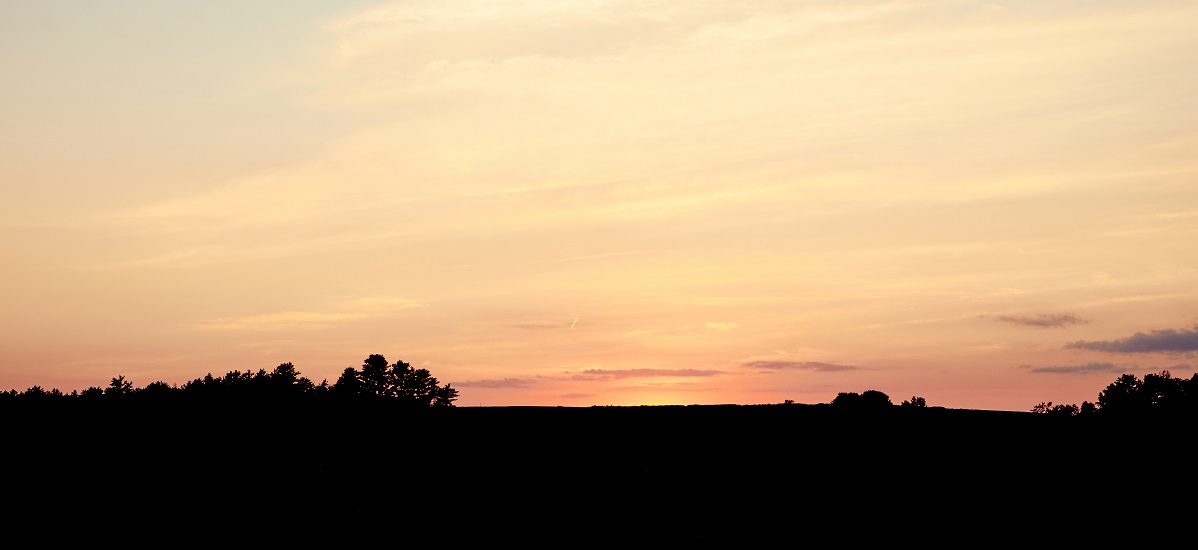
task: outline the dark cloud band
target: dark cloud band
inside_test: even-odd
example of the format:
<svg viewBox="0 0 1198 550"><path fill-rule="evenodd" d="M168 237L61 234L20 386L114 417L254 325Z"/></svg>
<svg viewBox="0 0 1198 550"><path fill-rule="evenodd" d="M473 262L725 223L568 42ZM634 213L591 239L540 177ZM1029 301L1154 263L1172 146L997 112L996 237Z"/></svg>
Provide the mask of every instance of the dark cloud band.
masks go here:
<svg viewBox="0 0 1198 550"><path fill-rule="evenodd" d="M1067 344L1066 348L1123 353L1187 352L1198 351L1198 325L1191 329L1169 329L1157 330L1146 333L1139 332L1129 337L1121 339L1104 341L1077 341Z"/></svg>
<svg viewBox="0 0 1198 550"><path fill-rule="evenodd" d="M1114 363L1098 362L1093 362L1080 365L1054 366L1041 367L1023 366L1035 373L1076 374L1103 373L1121 373L1126 372L1126 369Z"/></svg>
<svg viewBox="0 0 1198 550"><path fill-rule="evenodd" d="M1074 314L1070 313L1063 314L1043 314L1035 316L994 316L996 320L1022 326L1040 327L1044 328L1051 327L1061 327L1076 324L1088 323L1088 320L1081 318Z"/></svg>

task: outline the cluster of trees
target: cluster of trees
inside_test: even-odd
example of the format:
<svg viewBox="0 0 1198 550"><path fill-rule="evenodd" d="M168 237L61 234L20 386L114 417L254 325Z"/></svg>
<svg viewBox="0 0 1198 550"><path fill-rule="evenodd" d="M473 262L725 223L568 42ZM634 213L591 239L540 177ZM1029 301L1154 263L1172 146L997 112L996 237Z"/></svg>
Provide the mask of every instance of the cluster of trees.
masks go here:
<svg viewBox="0 0 1198 550"><path fill-rule="evenodd" d="M833 400L831 404L839 408L852 409L873 409L894 406L888 394L875 390L868 390L859 394L855 392L840 392ZM900 406L906 408L927 408L926 400L922 397L914 396L909 400L903 401Z"/></svg>
<svg viewBox="0 0 1198 550"><path fill-rule="evenodd" d="M1067 416L1082 416L1098 413L1124 417L1154 414L1176 416L1184 414L1193 415L1198 413L1198 372L1188 379L1173 377L1167 369L1159 373L1146 375L1141 379L1132 374L1123 374L1100 392L1096 403L1085 401L1080 406L1075 404L1060 404L1054 405L1050 402L1042 402L1034 407L1031 412Z"/></svg>
<svg viewBox="0 0 1198 550"><path fill-rule="evenodd" d="M137 388L123 376L114 377L106 388L90 387L82 392L75 390L68 394L56 389L47 390L36 385L23 392L12 390L0 393L0 400L50 400L54 399L105 400L168 400L176 398L221 401L326 398L364 400L369 399L390 399L401 403L426 407L453 407L459 391L448 384L442 385L427 369L415 368L403 361L389 363L383 355L371 354L360 368L347 367L332 386L325 380L317 385L302 375L291 362L282 363L269 372L264 369L256 371L231 371L223 376L214 376L210 373L181 385L172 385L159 381Z"/></svg>
<svg viewBox="0 0 1198 550"><path fill-rule="evenodd" d="M426 369L413 369L409 363L401 361L389 364L383 355L372 354L368 357L360 370L351 367L346 368L332 387L332 392L358 396L385 398L394 398L406 403L423 406L451 406L458 396L458 391L448 384L440 386L438 380Z"/></svg>
<svg viewBox="0 0 1198 550"><path fill-rule="evenodd" d="M1086 416L1099 413L1112 417L1131 417L1154 414L1167 416L1198 415L1198 373L1187 379L1174 377L1166 370L1155 374L1147 374L1141 379L1132 374L1123 374L1100 392L1096 402L1085 401L1080 404L1054 404L1050 402L1041 402L1030 409L1033 413L1060 416ZM893 406L889 396L877 390L870 390L862 393L848 392L839 393L831 404L839 408L849 410L862 410L883 409ZM910 399L903 401L900 406L906 408L927 408L927 403L923 397L914 396ZM787 400L786 405L794 402Z"/></svg>

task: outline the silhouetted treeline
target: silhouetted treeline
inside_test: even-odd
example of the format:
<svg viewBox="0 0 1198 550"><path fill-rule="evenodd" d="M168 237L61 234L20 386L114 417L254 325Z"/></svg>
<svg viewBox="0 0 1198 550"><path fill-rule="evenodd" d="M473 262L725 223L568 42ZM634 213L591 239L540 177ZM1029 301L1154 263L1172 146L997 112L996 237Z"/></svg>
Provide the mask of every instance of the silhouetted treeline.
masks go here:
<svg viewBox="0 0 1198 550"><path fill-rule="evenodd" d="M1050 402L1042 402L1031 408L1030 412L1059 417L1072 417L1076 416L1133 419L1145 417L1198 417L1198 373L1187 379L1173 377L1168 370L1159 373L1146 375L1141 379L1132 374L1123 374L1099 393L1096 402L1084 401L1080 404L1054 404ZM847 410L884 410L894 406L889 397L881 391L869 390L859 394L855 392L841 392L832 400L832 405ZM927 408L926 399L914 395L910 400L903 401L899 408Z"/></svg>
<svg viewBox="0 0 1198 550"><path fill-rule="evenodd" d="M172 385L158 381L137 388L122 375L113 378L107 387L94 387L68 393L35 385L21 392L14 389L0 393L0 403L52 403L68 401L145 402L161 403L207 401L211 402L338 401L366 401L379 400L418 407L453 407L460 393L449 384L442 385L427 369L415 368L403 361L389 363L383 355L373 354L367 357L360 368L347 367L332 385L325 380L318 384L302 375L291 362L281 363L271 371L230 371L222 376L205 375L180 385ZM1124 373L1099 393L1096 402L1084 401L1079 405L1042 402L1031 408L1030 412L1063 417L1099 415L1107 417L1121 417L1198 415L1198 373L1187 379L1174 377L1166 370L1141 378ZM875 390L860 392L840 392L829 404L844 411L884 410L894 406L888 394ZM920 409L929 407L924 397L912 396L897 407ZM794 400L784 400L786 405L794 404Z"/></svg>
<svg viewBox="0 0 1198 550"><path fill-rule="evenodd" d="M222 376L205 375L180 385L172 385L158 381L137 388L122 375L113 378L107 387L93 387L67 394L57 389L46 390L38 385L21 392L11 390L0 394L0 402L48 403L64 401L142 403L203 402L268 402L287 401L298 402L322 400L347 401L387 400L397 404L421 407L453 407L459 392L449 384L442 385L427 369L415 368L403 361L389 363L383 355L373 354L367 357L361 368L347 367L332 386L325 379L319 385L304 377L291 362L281 363L271 371L230 371Z"/></svg>
<svg viewBox="0 0 1198 550"><path fill-rule="evenodd" d="M1188 379L1174 378L1167 369L1159 373L1147 374L1141 379L1132 374L1123 374L1099 393L1096 402L1083 401L1080 405L1043 402L1032 408L1032 412L1060 416L1086 416L1095 415L1119 418L1135 418L1154 417L1161 418L1198 416L1198 372Z"/></svg>

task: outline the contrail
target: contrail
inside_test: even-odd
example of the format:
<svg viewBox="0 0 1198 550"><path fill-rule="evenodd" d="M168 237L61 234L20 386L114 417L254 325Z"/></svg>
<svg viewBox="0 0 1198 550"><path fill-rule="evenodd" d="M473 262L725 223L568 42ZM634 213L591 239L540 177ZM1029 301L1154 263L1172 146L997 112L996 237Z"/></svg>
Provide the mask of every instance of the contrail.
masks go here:
<svg viewBox="0 0 1198 550"><path fill-rule="evenodd" d="M577 322L578 318L577 315L571 325L570 330L572 330Z"/></svg>

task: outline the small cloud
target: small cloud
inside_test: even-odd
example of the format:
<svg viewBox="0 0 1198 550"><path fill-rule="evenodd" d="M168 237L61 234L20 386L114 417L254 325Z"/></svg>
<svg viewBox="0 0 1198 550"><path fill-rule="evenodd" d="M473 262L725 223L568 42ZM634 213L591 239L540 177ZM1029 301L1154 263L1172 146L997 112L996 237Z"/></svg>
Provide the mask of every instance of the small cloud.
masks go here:
<svg viewBox="0 0 1198 550"><path fill-rule="evenodd" d="M392 296L373 296L358 298L346 301L341 304L341 308L362 312L384 312L396 310L420 307L422 304L417 301L405 298Z"/></svg>
<svg viewBox="0 0 1198 550"><path fill-rule="evenodd" d="M1070 313L1062 314L1042 314L1035 316L995 316L994 319L1000 321L1022 326L1041 327L1041 328L1052 327L1061 327L1076 324L1088 323L1089 320L1081 318L1074 314Z"/></svg>
<svg viewBox="0 0 1198 550"><path fill-rule="evenodd" d="M1103 373L1121 373L1126 371L1127 369L1113 363L1103 362L1092 362L1080 365L1055 366L1041 367L1034 367L1026 364L1020 367L1025 368L1034 373L1078 374Z"/></svg>
<svg viewBox="0 0 1198 550"><path fill-rule="evenodd" d="M1198 351L1198 326L1192 329L1169 329L1155 330L1148 333L1139 332L1127 338L1105 341L1077 341L1067 344L1066 348L1122 353L1188 352Z"/></svg>
<svg viewBox="0 0 1198 550"><path fill-rule="evenodd" d="M739 323L729 322L710 322L706 324L708 330L725 331L733 330L740 327Z"/></svg>
<svg viewBox="0 0 1198 550"><path fill-rule="evenodd" d="M591 398L596 397L596 394L586 393L568 393L559 395L559 397L570 399L580 399Z"/></svg>
<svg viewBox="0 0 1198 550"><path fill-rule="evenodd" d="M626 331L621 333L622 336L631 338L653 336L674 336L685 335L696 329L696 326L687 325L668 328L637 329ZM708 328L713 328L709 323ZM731 329L727 327L725 330Z"/></svg>
<svg viewBox="0 0 1198 550"><path fill-rule="evenodd" d="M742 366L753 369L774 370L807 370L821 372L828 372L852 370L859 370L860 367L819 362L805 361L765 360L758 360L739 363Z"/></svg>
<svg viewBox="0 0 1198 550"><path fill-rule="evenodd" d="M652 251L637 250L635 251L613 252L597 254L577 256L557 258L527 262L535 264L540 263L547 263L570 262L592 260L623 256L645 254Z"/></svg>
<svg viewBox="0 0 1198 550"><path fill-rule="evenodd" d="M264 331L285 330L310 330L321 329L336 323L383 316L399 310L419 307L423 305L413 300L389 296L376 296L359 298L342 302L331 307L331 311L287 311L234 317L203 320L193 325L201 330L260 330Z"/></svg>
<svg viewBox="0 0 1198 550"><path fill-rule="evenodd" d="M533 385L535 381L526 379L508 378L503 379L489 379L459 382L454 383L455 386L460 387L495 388L523 388Z"/></svg>
<svg viewBox="0 0 1198 550"><path fill-rule="evenodd" d="M532 330L536 331L543 330L550 330L568 327L568 325L559 324L537 323L527 323L525 324L518 324L512 325L512 327L524 330Z"/></svg>
<svg viewBox="0 0 1198 550"><path fill-rule="evenodd" d="M579 380L601 380L648 377L700 377L717 376L725 373L715 370L681 369L587 369L575 374L572 379Z"/></svg>
<svg viewBox="0 0 1198 550"><path fill-rule="evenodd" d="M368 316L362 313L291 311L247 316L232 318L224 318L205 320L196 323L195 327L206 330L290 330L319 329L337 322L361 319Z"/></svg>
<svg viewBox="0 0 1198 550"><path fill-rule="evenodd" d="M1020 367L1035 373L1078 374L1101 373L1110 373L1153 372L1168 371L1172 373L1194 370L1191 364L1178 364L1162 367L1141 367L1137 365L1123 366L1106 362L1091 362L1080 365L1034 367L1026 364Z"/></svg>
<svg viewBox="0 0 1198 550"><path fill-rule="evenodd" d="M1192 210L1188 211L1184 211L1156 214L1151 217L1161 219L1175 219L1194 218L1198 217L1198 210Z"/></svg>

